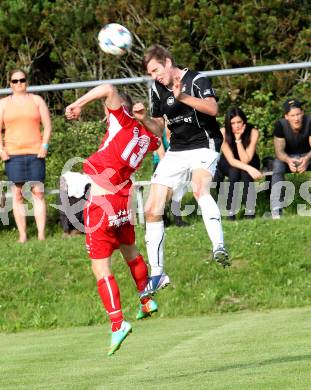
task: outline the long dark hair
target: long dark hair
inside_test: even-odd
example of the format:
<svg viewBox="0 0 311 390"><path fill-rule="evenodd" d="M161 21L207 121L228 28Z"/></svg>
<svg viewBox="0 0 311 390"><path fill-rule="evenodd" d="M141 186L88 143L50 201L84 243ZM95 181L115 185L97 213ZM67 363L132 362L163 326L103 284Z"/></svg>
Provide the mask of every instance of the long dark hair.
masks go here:
<svg viewBox="0 0 311 390"><path fill-rule="evenodd" d="M253 126L249 124L247 118L245 114L240 108L236 107L231 107L227 112L225 118L225 138L228 143L232 149L236 148L235 139L234 135L232 131L231 121L234 117L239 116L242 120L246 127L241 137L242 142L244 147L248 146L250 142L250 137Z"/></svg>

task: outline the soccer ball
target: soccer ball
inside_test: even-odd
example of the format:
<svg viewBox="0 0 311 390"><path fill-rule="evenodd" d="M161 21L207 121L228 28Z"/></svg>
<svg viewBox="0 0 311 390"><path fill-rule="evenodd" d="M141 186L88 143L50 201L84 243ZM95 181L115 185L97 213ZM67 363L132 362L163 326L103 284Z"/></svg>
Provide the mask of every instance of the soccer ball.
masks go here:
<svg viewBox="0 0 311 390"><path fill-rule="evenodd" d="M106 53L114 55L120 56L124 54L131 49L132 41L132 36L128 29L121 25L116 23L112 23L103 27L100 31L98 35L98 39L100 48Z"/></svg>

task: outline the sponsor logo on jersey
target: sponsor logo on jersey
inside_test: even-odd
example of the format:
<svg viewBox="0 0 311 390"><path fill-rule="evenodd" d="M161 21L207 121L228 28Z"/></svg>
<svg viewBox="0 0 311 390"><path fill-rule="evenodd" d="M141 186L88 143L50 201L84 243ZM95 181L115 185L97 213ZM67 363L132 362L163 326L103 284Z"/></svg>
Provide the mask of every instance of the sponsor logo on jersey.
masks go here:
<svg viewBox="0 0 311 390"><path fill-rule="evenodd" d="M119 227L124 224L129 223L132 217L132 211L130 210L126 210L122 209L124 210L119 210L117 214L109 216L108 215L109 226L112 227Z"/></svg>
<svg viewBox="0 0 311 390"><path fill-rule="evenodd" d="M169 106L173 105L175 100L173 96L171 96L167 98L167 105Z"/></svg>
<svg viewBox="0 0 311 390"><path fill-rule="evenodd" d="M203 93L203 95L211 95L211 89L205 89Z"/></svg>

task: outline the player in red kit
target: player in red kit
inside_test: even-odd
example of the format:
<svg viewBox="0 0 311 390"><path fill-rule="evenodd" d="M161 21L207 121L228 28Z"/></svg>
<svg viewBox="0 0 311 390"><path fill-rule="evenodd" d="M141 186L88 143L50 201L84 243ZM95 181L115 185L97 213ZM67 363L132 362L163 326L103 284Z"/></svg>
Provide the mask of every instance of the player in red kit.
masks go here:
<svg viewBox="0 0 311 390"><path fill-rule="evenodd" d="M71 104L66 109L66 118L72 120L80 117L82 107L94 100L103 99L108 126L107 131L98 150L84 162L84 172L90 177L92 184L89 198L84 209L84 220L86 235L86 247L92 263L92 269L97 281L98 292L111 322L112 332L111 344L108 353L109 357L115 352L132 329L130 323L124 320L121 305L119 288L111 269L111 255L116 248L120 250L129 267L140 297L140 306L136 318L141 319L147 317L157 310L157 303L149 296L140 296L148 282L148 271L146 263L135 245L135 235L131 203L131 195L132 183L130 178L131 174L137 170L148 151L156 150L159 145L159 140L136 120L132 113L132 103L129 96L118 93L116 88L108 84L104 84L94 88ZM142 115L142 105L138 102L139 115Z"/></svg>

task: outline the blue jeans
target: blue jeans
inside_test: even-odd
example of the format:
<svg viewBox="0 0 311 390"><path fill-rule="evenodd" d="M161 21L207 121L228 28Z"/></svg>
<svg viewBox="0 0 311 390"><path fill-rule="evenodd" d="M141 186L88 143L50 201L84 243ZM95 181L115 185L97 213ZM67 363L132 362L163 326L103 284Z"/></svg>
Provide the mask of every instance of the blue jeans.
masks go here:
<svg viewBox="0 0 311 390"><path fill-rule="evenodd" d="M285 173L291 173L287 163L277 159L275 159L273 163L273 172L271 182L271 189L270 206L272 211L277 211L281 209L281 202L283 202L285 193L285 189L283 186L280 192L279 186L274 186L279 182L284 180ZM300 155L289 155L289 157L298 158L304 156L305 154ZM308 166L306 171L311 171L311 160Z"/></svg>
<svg viewBox="0 0 311 390"><path fill-rule="evenodd" d="M42 182L42 184L45 180L45 159L36 157L38 155L11 155L9 160L5 160L5 169L8 180L16 184L21 184L25 183L29 181Z"/></svg>

